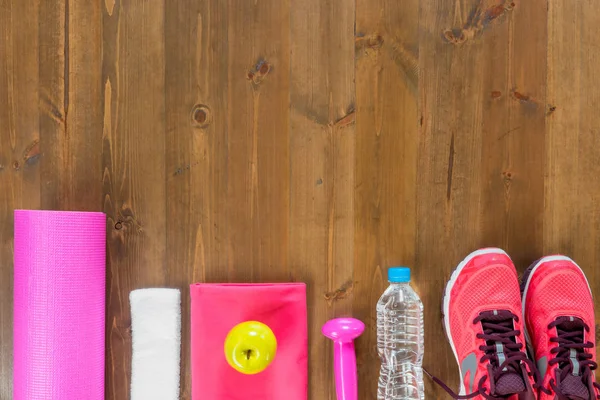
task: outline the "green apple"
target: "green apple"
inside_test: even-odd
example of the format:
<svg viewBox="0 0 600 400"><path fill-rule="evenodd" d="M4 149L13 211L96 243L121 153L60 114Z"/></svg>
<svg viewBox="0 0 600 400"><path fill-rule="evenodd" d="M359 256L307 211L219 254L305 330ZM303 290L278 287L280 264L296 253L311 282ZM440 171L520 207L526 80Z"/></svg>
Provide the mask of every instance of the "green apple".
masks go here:
<svg viewBox="0 0 600 400"><path fill-rule="evenodd" d="M264 370L273 360L276 354L277 342L275 335L267 325L257 321L247 321L234 326L228 334L224 344L224 350L227 361L234 369L243 374L256 374Z"/></svg>

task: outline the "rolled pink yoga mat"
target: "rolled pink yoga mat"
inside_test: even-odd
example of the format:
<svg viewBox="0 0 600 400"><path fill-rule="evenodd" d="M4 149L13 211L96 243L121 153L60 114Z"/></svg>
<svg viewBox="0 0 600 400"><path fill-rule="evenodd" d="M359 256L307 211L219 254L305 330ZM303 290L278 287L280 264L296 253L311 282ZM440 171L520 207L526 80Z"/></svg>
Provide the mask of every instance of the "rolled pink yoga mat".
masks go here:
<svg viewBox="0 0 600 400"><path fill-rule="evenodd" d="M105 270L106 216L102 213L39 211L16 210L14 217L14 400L104 400Z"/></svg>

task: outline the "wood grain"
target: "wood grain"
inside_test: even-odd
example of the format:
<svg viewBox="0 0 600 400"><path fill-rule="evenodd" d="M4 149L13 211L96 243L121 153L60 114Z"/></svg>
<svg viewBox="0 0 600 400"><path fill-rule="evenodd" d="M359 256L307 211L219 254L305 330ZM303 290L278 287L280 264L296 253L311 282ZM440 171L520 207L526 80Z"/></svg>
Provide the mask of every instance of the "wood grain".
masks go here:
<svg viewBox="0 0 600 400"><path fill-rule="evenodd" d="M105 210L108 219L106 399L129 398L131 339L128 294L133 289L155 285L181 288L183 321L181 399L190 399L189 330L189 284L193 282L305 281L308 285L309 315L310 399L335 399L331 344L319 333L323 322L334 316L353 315L367 322L367 331L357 342L360 399L375 399L379 366L375 333L375 305L386 285L386 268L397 263L413 266L413 283L426 306L426 368L455 388L458 378L456 363L442 331L439 310L443 287L452 269L469 252L481 246L501 246L509 252L520 270L545 253L565 253L581 263L596 297L600 296L600 190L595 180L600 173L598 38L600 12L593 0L429 0L279 0L83 1L0 0L0 339L0 399L12 396L12 307L13 209L18 208ZM426 381L427 398L445 398L443 391Z"/></svg>
<svg viewBox="0 0 600 400"><path fill-rule="evenodd" d="M12 355L13 239L13 209L40 208L39 121L39 111L38 104L39 94L38 29L37 18L40 7L39 0L26 0L17 2L0 1L0 250L0 399L12 399Z"/></svg>
<svg viewBox="0 0 600 400"><path fill-rule="evenodd" d="M181 399L191 399L190 359L189 349L190 331L189 283L204 282L208 278L217 281L227 281L231 250L227 239L228 227L227 199L228 131L228 6L226 1L191 1L177 3L177 7L167 7L165 27L166 31L166 139L169 144L166 149L167 225L167 282L170 287L180 288L182 292L182 342Z"/></svg>
<svg viewBox="0 0 600 400"><path fill-rule="evenodd" d="M597 304L600 297L600 276L598 265L600 261L600 187L597 182L600 171L600 116L595 110L600 98L600 77L597 72L599 57L596 50L600 42L597 36L597 25L600 21L600 15L591 1L572 3L568 1L554 1L549 4L548 27L549 46L548 50L547 131L545 198L544 253L564 253L573 258L585 272ZM596 306L596 321L600 315L600 308Z"/></svg>
<svg viewBox="0 0 600 400"><path fill-rule="evenodd" d="M444 336L441 325L440 305L444 284L457 263L470 252L478 247L495 246L505 248L521 270L540 255L542 249L545 122L546 34L546 10L544 1L512 2L474 0L450 2L422 2L420 14L421 38L421 57L420 106L423 119L420 138L417 202L417 271L427 271L426 285L420 293L426 308L426 348L433 348ZM426 353L425 365L431 365L431 372L455 388L458 381L456 362L446 346L443 355L433 352ZM438 387L428 386L427 396L443 396Z"/></svg>
<svg viewBox="0 0 600 400"><path fill-rule="evenodd" d="M340 0L310 0L294 4L291 13L292 52L291 57L290 124L289 128L291 165L290 174L290 240L289 259L296 279L308 282L309 324L309 367L310 371L309 394L312 399L333 398L332 343L321 335L321 327L329 318L351 314L353 281L354 211L353 207L355 127L354 70L353 66L354 52L353 28L354 20L354 1Z"/></svg>
<svg viewBox="0 0 600 400"><path fill-rule="evenodd" d="M486 49L483 44L485 32L480 31L472 16L480 14L483 1L462 1L450 2L421 2L419 23L422 33L420 40L420 64L421 72L419 106L422 120L420 132L418 168L416 265L418 269L431 270L426 286L420 292L424 305L429 312L425 315L425 348L438 348L437 352L426 352L424 363L432 373L456 388L458 383L455 360L448 346L437 346L443 336L440 309L443 287L451 271L462 258L481 243L481 217L479 200L482 175L481 167L482 143L482 106L487 99L482 80L486 74L481 66L485 59ZM443 391L434 385L427 385L426 398L444 398Z"/></svg>
<svg viewBox="0 0 600 400"><path fill-rule="evenodd" d="M228 241L230 262L227 279L234 281L281 281L291 279L288 265L289 171L288 103L289 95L289 44L290 30L289 3L276 0L253 2L236 0L229 3L228 72L227 200L228 228Z"/></svg>
<svg viewBox="0 0 600 400"><path fill-rule="evenodd" d="M41 3L40 13L45 16L40 22L40 82L40 145L33 146L29 155L29 163L41 162L41 204L44 209L90 211L102 211L102 153L97 150L102 148L102 129L103 124L102 107L102 44L101 24L103 3L99 0L84 2L65 1Z"/></svg>
<svg viewBox="0 0 600 400"><path fill-rule="evenodd" d="M361 382L359 399L376 399L379 359L376 347L376 311L374 306L387 286L387 267L394 265L415 265L417 151L419 128L418 102L419 68L418 1L362 0L357 2L355 47L356 83L356 179L354 194L355 200L355 239L354 278L356 286L355 297L362 300L354 303L355 316L367 322L369 328L358 342L358 356ZM414 270L415 282L426 276L422 271Z"/></svg>
<svg viewBox="0 0 600 400"><path fill-rule="evenodd" d="M495 245L506 249L519 269L523 269L540 256L542 249L543 234L545 121L546 115L546 1L529 1L513 5L507 2L487 8L484 15L490 22L482 37L485 54L485 75L482 82L483 98L488 94L482 110L482 176L481 233L483 240L482 246ZM503 63L496 62L499 55L503 55L507 62ZM520 40L525 34L529 40Z"/></svg>
<svg viewBox="0 0 600 400"><path fill-rule="evenodd" d="M166 196L165 127L164 2L153 2L151 7L144 0L136 0L103 8L104 49L103 60L104 115L103 150L104 210L108 216L107 318L106 345L107 358L106 371L106 398L123 399L128 398L131 366L131 322L128 297L132 289L166 285Z"/></svg>

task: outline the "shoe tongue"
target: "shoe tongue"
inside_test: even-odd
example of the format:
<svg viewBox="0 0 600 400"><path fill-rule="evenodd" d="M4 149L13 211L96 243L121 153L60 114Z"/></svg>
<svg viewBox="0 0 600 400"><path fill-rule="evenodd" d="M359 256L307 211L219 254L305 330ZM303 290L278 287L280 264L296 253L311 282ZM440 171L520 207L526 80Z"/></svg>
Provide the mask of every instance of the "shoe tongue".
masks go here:
<svg viewBox="0 0 600 400"><path fill-rule="evenodd" d="M583 374L573 375L571 372L561 379L559 386L562 393L568 398L572 400L587 400L591 397L589 391L583 380ZM562 330L570 332L577 331L581 331L582 339L583 341L583 335L585 324L580 318L572 317L562 317L564 320L556 327ZM566 367L569 363L561 363L560 368Z"/></svg>
<svg viewBox="0 0 600 400"><path fill-rule="evenodd" d="M505 310L494 310L492 311L487 311L483 312L480 314L483 318L483 320L491 322L507 321L508 320L512 321L511 313Z"/></svg>
<svg viewBox="0 0 600 400"><path fill-rule="evenodd" d="M514 372L507 372L500 377L495 383L495 395L504 396L520 392L526 392L526 386L522 375L518 373Z"/></svg>
<svg viewBox="0 0 600 400"><path fill-rule="evenodd" d="M580 318L574 317L561 317L561 319L565 319L559 324L555 326L563 330L568 331L581 330L583 335L583 330L585 326L584 322Z"/></svg>
<svg viewBox="0 0 600 400"><path fill-rule="evenodd" d="M581 376L576 376L569 374L561 381L559 386L562 393L570 399L573 400L586 400L590 399L590 395L588 389L584 383Z"/></svg>
<svg viewBox="0 0 600 400"><path fill-rule="evenodd" d="M500 376L492 385L493 394L496 396L508 396L512 394L526 391L525 381L521 370L510 363ZM499 324L505 323L512 327L512 316L509 312L502 310L495 310L493 311L483 313L483 322L489 322ZM503 362L503 359L498 359L491 367L494 375L500 366L496 362ZM487 341L487 346L499 346L502 350L502 346L500 343L492 341Z"/></svg>
<svg viewBox="0 0 600 400"><path fill-rule="evenodd" d="M493 384L493 393L497 396L507 396L516 393L526 391L526 385L521 370L514 367L514 365L508 365L505 370L501 375ZM510 326L513 323L511 315L509 312L502 310L496 310L484 313L484 321L495 323L499 323L508 322ZM493 364L495 365L491 366L493 373L497 372L499 365ZM486 345L496 345L496 342L488 341Z"/></svg>

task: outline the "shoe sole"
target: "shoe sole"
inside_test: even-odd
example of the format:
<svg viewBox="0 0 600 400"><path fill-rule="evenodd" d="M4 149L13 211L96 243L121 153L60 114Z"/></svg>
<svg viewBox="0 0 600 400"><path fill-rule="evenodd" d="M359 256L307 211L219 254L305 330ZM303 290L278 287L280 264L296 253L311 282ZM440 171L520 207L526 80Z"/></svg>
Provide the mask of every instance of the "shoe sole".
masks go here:
<svg viewBox="0 0 600 400"><path fill-rule="evenodd" d="M547 256L540 259L531 264L525 271L523 275L520 287L521 291L522 305L522 315L524 320L522 324L528 349L531 357L535 360L531 340L527 329L526 318L526 297L529 287L530 281L535 272L538 267L547 262L560 261L565 261L573 263L581 272L585 280L591 295L592 292L587 278L577 263L567 256L557 255L552 256Z"/></svg>
<svg viewBox="0 0 600 400"><path fill-rule="evenodd" d="M493 254L504 255L511 259L506 252L498 248L487 248L483 249L477 250L467 256L453 271L449 280L446 284L442 302L442 315L444 332L450 344L458 366L460 371L460 363L454 343L450 334L449 316L450 294L453 287L461 272L470 261L479 256ZM466 393L461 370L460 377L459 395L465 395Z"/></svg>

